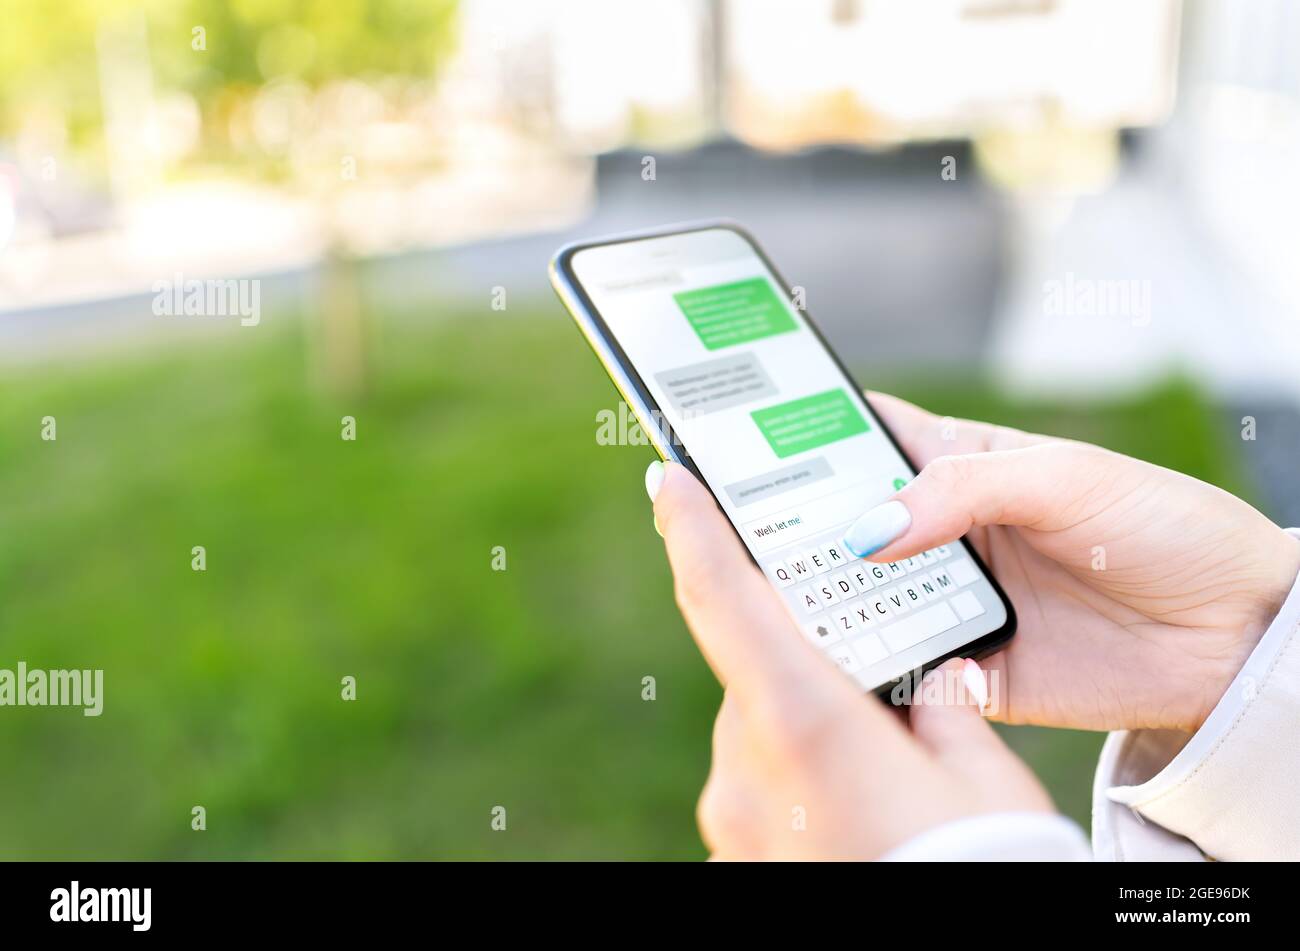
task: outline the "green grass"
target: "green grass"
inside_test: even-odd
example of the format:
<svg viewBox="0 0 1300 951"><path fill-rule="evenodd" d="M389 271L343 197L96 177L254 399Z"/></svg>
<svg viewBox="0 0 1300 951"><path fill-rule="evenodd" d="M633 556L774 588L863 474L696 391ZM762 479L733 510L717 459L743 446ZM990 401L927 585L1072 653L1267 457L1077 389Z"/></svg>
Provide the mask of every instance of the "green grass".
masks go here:
<svg viewBox="0 0 1300 951"><path fill-rule="evenodd" d="M0 383L0 666L104 668L105 712L96 720L69 708L0 708L0 858L142 858L701 857L693 805L708 768L710 724L720 694L680 621L641 483L648 449L596 445L596 411L616 404L612 389L557 307L547 304L539 315L381 323L369 395L346 403L320 398L309 389L297 333L242 330L221 343L130 361L25 371ZM1238 488L1207 408L1191 388L1171 384L1139 400L1081 409L1008 403L974 380L932 386L912 377L869 381L946 413L981 417L1088 438ZM1008 730L1068 812L1086 821L1088 787L1098 735ZM357 417L357 441L340 440L341 415ZM40 419L57 417L58 441L40 441ZM207 832L190 831L192 806L207 808ZM207 547L207 571L190 570L192 546ZM343 676L357 677L359 700L340 699ZM490 830L491 810L507 807L507 832ZM492 548L505 546L508 571L492 571ZM656 677L657 700L641 700L642 677Z"/></svg>

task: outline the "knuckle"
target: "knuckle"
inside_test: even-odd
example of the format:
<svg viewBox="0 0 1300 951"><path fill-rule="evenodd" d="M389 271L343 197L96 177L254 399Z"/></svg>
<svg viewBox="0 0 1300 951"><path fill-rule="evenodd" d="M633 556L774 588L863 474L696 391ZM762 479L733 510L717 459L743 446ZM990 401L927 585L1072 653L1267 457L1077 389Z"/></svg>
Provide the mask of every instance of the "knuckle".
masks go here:
<svg viewBox="0 0 1300 951"><path fill-rule="evenodd" d="M1074 462L1097 463L1118 458L1116 454L1110 450L1103 447L1085 443L1061 441L1047 447L1060 462L1067 464Z"/></svg>
<svg viewBox="0 0 1300 951"><path fill-rule="evenodd" d="M973 463L970 457L965 455L947 455L936 458L925 467L924 474L941 489L953 489L961 486L969 481L973 473Z"/></svg>
<svg viewBox="0 0 1300 951"><path fill-rule="evenodd" d="M1044 444L1027 450L1037 466L1045 475L1039 482L1039 491L1045 498L1052 497L1059 503L1063 499L1062 492L1067 495L1092 476L1107 470L1105 459L1112 457L1111 453L1103 448L1082 443L1062 441L1056 443Z"/></svg>
<svg viewBox="0 0 1300 951"><path fill-rule="evenodd" d="M1046 461L1065 467L1081 462L1100 458L1109 453L1106 449L1085 443L1066 440L1056 440L1028 448L1027 452Z"/></svg>
<svg viewBox="0 0 1300 951"><path fill-rule="evenodd" d="M995 452L1027 448L1053 441L1047 438L1005 425L994 425L990 427L986 449Z"/></svg>

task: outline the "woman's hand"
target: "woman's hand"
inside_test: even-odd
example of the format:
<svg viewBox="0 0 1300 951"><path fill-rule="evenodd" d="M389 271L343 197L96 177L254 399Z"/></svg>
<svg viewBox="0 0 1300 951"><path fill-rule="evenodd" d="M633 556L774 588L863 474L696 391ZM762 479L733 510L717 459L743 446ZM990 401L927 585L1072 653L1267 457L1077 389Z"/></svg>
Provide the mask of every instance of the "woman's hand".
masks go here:
<svg viewBox="0 0 1300 951"><path fill-rule="evenodd" d="M1050 800L1034 778L984 721L974 700L986 687L975 662L952 661L926 679L910 714L910 725L848 678L803 638L770 584L753 565L710 494L682 467L656 464L647 478L674 575L678 603L701 649L727 691L715 725L712 770L698 808L703 839L717 859L875 858L917 834L952 820L988 813L1052 810Z"/></svg>
<svg viewBox="0 0 1300 951"><path fill-rule="evenodd" d="M1053 439L980 423L942 419L892 397L870 393L869 401L922 472L892 498L889 511L868 513L856 528L859 542L871 542L873 524L885 525L871 561L898 560L970 533L970 538L1017 608L1019 631L1007 648L983 662L986 669L999 671L998 716L1006 721L1088 729L1167 728L1194 732L1214 707L1280 607L1300 571L1300 543L1237 497L1190 477L1085 444ZM901 517L894 500L905 506L911 520Z"/></svg>

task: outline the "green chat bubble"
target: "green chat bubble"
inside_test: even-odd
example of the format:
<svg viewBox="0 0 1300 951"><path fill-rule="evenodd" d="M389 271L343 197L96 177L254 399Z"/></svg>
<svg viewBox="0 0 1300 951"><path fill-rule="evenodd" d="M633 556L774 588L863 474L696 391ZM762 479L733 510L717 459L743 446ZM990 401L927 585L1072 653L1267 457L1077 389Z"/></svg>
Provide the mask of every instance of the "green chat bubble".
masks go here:
<svg viewBox="0 0 1300 951"><path fill-rule="evenodd" d="M785 305L766 278L759 277L673 294L675 300L706 348L710 351L755 340L796 329L796 324Z"/></svg>
<svg viewBox="0 0 1300 951"><path fill-rule="evenodd" d="M870 431L867 422L846 392L840 389L834 389L751 412L752 417L772 449L780 459L855 435Z"/></svg>

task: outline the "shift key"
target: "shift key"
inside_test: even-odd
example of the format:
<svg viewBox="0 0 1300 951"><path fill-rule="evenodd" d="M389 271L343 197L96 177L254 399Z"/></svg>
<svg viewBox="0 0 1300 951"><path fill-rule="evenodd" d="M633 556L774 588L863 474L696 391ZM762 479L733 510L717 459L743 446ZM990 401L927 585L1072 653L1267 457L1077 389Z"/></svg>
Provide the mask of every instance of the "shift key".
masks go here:
<svg viewBox="0 0 1300 951"><path fill-rule="evenodd" d="M882 628L879 632L889 650L896 654L954 627L961 623L947 602L941 602L911 615L900 621Z"/></svg>

